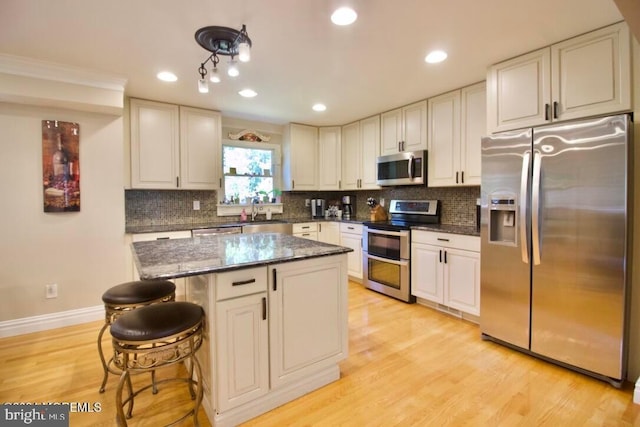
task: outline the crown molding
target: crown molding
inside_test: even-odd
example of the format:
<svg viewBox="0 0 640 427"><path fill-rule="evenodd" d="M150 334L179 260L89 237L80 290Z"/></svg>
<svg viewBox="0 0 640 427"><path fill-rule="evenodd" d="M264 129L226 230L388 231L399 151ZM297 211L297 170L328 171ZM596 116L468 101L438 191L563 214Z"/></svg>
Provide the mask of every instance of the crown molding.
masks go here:
<svg viewBox="0 0 640 427"><path fill-rule="evenodd" d="M23 57L5 54L0 54L0 74L7 74L34 78L81 85L103 89L118 91L124 93L124 89L127 82L126 78L110 75L97 71L84 69Z"/></svg>

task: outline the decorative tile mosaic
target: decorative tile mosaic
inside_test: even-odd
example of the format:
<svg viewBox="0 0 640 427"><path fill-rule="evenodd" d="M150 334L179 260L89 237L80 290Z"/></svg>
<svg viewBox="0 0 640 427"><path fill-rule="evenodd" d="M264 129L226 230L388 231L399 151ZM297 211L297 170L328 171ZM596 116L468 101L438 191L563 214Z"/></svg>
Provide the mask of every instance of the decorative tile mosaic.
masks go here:
<svg viewBox="0 0 640 427"><path fill-rule="evenodd" d="M441 224L474 226L476 219L476 199L480 197L480 187L445 187L431 188L419 186L405 186L403 187L391 187L375 190L316 192L285 192L281 195L284 209L283 215L274 215L272 219L310 219L310 208L305 206L305 199L321 198L327 200L327 206L339 205L342 195L352 195L355 199L355 219L369 220L369 209L365 202L369 196L379 200L384 197L387 206L391 199L439 199L442 205ZM138 226L184 224L188 225L227 222L232 222L236 219L230 217L218 217L216 213L217 191L165 190L125 190L125 213L127 226ZM193 210L193 200L200 200L200 210Z"/></svg>

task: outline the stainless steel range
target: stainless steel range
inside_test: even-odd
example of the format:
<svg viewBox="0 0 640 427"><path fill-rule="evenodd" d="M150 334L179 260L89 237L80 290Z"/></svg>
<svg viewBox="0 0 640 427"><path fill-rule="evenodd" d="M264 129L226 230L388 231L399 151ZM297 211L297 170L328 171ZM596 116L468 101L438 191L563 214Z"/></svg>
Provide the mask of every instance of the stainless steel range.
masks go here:
<svg viewBox="0 0 640 427"><path fill-rule="evenodd" d="M368 288L408 303L415 303L415 297L411 295L410 278L411 226L439 223L440 219L440 202L436 200L392 200L389 207L390 220L381 222L364 222L363 245L363 261L364 285Z"/></svg>

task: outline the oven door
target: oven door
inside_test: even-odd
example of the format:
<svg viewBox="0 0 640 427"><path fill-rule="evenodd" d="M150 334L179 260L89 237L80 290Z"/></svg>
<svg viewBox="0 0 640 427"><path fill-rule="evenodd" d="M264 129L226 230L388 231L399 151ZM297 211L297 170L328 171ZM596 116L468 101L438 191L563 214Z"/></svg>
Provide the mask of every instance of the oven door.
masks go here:
<svg viewBox="0 0 640 427"><path fill-rule="evenodd" d="M363 251L363 259L364 283L365 287L406 302L414 302L415 298L410 293L410 265L408 260L392 260L387 258L379 257Z"/></svg>
<svg viewBox="0 0 640 427"><path fill-rule="evenodd" d="M410 232L407 230L392 231L382 230L366 227L364 231L363 251L373 255L394 260L407 260L410 256Z"/></svg>

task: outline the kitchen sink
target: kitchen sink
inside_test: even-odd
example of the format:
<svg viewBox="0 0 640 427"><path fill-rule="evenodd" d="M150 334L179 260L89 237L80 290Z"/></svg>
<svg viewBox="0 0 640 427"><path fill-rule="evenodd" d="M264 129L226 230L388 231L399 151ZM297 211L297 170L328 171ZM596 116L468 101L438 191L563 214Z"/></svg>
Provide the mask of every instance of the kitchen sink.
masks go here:
<svg viewBox="0 0 640 427"><path fill-rule="evenodd" d="M242 223L242 233L254 233L271 232L287 234L292 235L292 224L284 222L272 221L257 221L259 222Z"/></svg>

